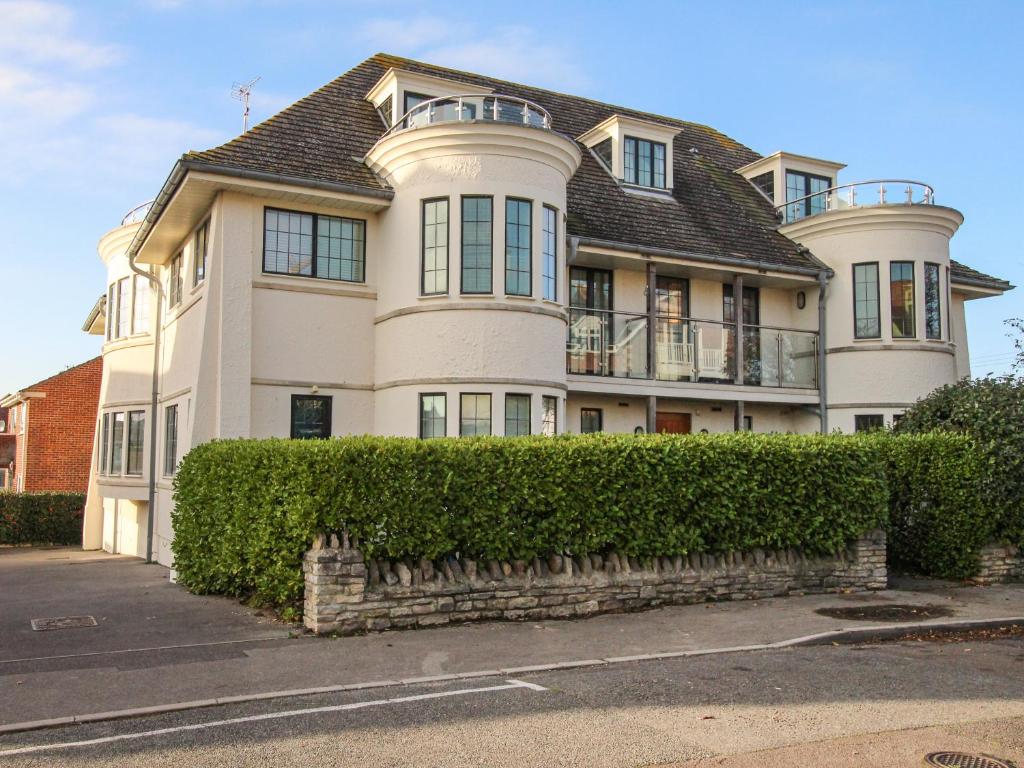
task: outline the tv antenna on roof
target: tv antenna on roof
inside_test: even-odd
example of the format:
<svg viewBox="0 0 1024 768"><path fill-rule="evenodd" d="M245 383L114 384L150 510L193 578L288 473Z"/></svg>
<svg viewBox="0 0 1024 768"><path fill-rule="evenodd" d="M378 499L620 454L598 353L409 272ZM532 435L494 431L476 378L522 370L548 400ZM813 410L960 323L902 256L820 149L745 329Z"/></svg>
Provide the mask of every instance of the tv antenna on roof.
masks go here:
<svg viewBox="0 0 1024 768"><path fill-rule="evenodd" d="M243 113L243 133L247 132L248 128L248 121L250 109L250 97L253 86L262 78L258 76L246 83L242 83L236 82L232 84L231 94L233 98L242 102L244 106Z"/></svg>

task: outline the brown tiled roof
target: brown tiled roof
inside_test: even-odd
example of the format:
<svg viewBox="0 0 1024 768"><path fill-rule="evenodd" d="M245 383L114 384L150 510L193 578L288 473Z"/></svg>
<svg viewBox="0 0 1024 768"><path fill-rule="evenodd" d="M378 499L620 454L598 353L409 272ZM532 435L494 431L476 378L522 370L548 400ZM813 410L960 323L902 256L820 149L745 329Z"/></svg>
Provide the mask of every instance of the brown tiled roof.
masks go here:
<svg viewBox="0 0 1024 768"><path fill-rule="evenodd" d="M661 123L680 129L674 140L672 199L658 200L625 192L585 148L580 168L568 184L568 234L598 240L734 260L738 258L769 267L804 271L821 269L821 264L803 249L776 231L778 223L770 203L734 170L759 159L760 155L708 126L674 119L379 53L225 145L185 156L185 160L324 182L362 186L379 192L387 186L361 160L385 130L379 116L364 96L390 67L493 89L501 94L527 99L543 106L551 115L553 129L574 138L615 114Z"/></svg>
<svg viewBox="0 0 1024 768"><path fill-rule="evenodd" d="M977 285L1003 291L1012 289L1013 287L1008 281L986 274L965 265L954 260L950 260L950 275L953 282L959 281L963 283Z"/></svg>

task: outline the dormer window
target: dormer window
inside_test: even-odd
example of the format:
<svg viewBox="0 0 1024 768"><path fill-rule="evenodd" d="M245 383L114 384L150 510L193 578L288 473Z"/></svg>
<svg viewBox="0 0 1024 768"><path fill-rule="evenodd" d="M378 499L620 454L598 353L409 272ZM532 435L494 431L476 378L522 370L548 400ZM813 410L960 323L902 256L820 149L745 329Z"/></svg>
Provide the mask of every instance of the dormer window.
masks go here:
<svg viewBox="0 0 1024 768"><path fill-rule="evenodd" d="M651 141L630 136L626 136L624 140L624 182L636 185L664 189L666 169L665 163L666 155L666 147L664 143Z"/></svg>
<svg viewBox="0 0 1024 768"><path fill-rule="evenodd" d="M607 138L594 146L593 150L598 157L610 172L612 172L613 166L613 155L612 138Z"/></svg>

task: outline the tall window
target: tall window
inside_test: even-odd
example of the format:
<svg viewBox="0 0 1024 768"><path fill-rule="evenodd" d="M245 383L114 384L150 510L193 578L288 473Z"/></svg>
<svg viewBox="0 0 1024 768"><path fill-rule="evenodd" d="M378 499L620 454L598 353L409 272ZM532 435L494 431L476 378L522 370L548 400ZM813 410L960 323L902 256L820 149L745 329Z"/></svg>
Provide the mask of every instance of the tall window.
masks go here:
<svg viewBox="0 0 1024 768"><path fill-rule="evenodd" d="M108 474L109 464L110 426L110 413L104 413L102 417L101 439L100 452L98 459L99 465L98 470L99 474L104 475Z"/></svg>
<svg viewBox="0 0 1024 768"><path fill-rule="evenodd" d="M530 414L531 399L530 395L516 394L507 394L505 400L505 436L524 436L531 434L531 418Z"/></svg>
<svg viewBox="0 0 1024 768"><path fill-rule="evenodd" d="M421 394L419 399L420 405L419 436L424 439L446 436L446 395L441 393L431 393L429 394Z"/></svg>
<svg viewBox="0 0 1024 768"><path fill-rule="evenodd" d="M131 283L128 278L123 278L117 281L117 305L116 338L123 338L128 336L130 332L131 314Z"/></svg>
<svg viewBox="0 0 1024 768"><path fill-rule="evenodd" d="M879 414L857 414L855 417L855 432L863 432L880 430L884 428L884 422L883 415Z"/></svg>
<svg viewBox="0 0 1024 768"><path fill-rule="evenodd" d="M666 154L666 144L632 137L626 137L624 141L624 180L628 183L650 187L665 188Z"/></svg>
<svg viewBox="0 0 1024 768"><path fill-rule="evenodd" d="M912 338L916 337L915 320L915 308L914 297L915 287L913 262L890 262L890 283L892 334L893 338Z"/></svg>
<svg viewBox="0 0 1024 768"><path fill-rule="evenodd" d="M332 406L332 397L317 395L292 395L291 402L291 426L290 437L296 439L330 438L331 434Z"/></svg>
<svg viewBox="0 0 1024 768"><path fill-rule="evenodd" d="M791 204L786 206L786 221L791 222L807 216L825 212L827 203L825 192L831 185L832 178L786 170L786 201Z"/></svg>
<svg viewBox="0 0 1024 768"><path fill-rule="evenodd" d="M853 265L855 338L878 338L881 334L879 285L879 267L877 263L864 263Z"/></svg>
<svg viewBox="0 0 1024 768"><path fill-rule="evenodd" d="M557 408L558 398L554 396L545 396L542 396L542 434L546 436L554 436L557 432Z"/></svg>
<svg viewBox="0 0 1024 768"><path fill-rule="evenodd" d="M116 283L112 283L108 288L106 304L106 315L105 324L106 338L108 341L113 339L116 329Z"/></svg>
<svg viewBox="0 0 1024 768"><path fill-rule="evenodd" d="M449 199L423 200L422 213L422 266L421 293L425 295L446 294L448 290L448 271Z"/></svg>
<svg viewBox="0 0 1024 768"><path fill-rule="evenodd" d="M112 414L111 445L109 471L110 475L120 475L122 472L122 461L124 441L124 436L125 414L122 412Z"/></svg>
<svg viewBox="0 0 1024 768"><path fill-rule="evenodd" d="M461 293L492 293L492 240L493 202L491 197L462 197L461 256Z"/></svg>
<svg viewBox="0 0 1024 768"><path fill-rule="evenodd" d="M145 411L128 411L127 430L126 475L142 475L145 422Z"/></svg>
<svg viewBox="0 0 1024 768"><path fill-rule="evenodd" d="M164 457L163 472L164 476L171 476L175 474L177 463L178 425L178 407L176 404L165 407Z"/></svg>
<svg viewBox="0 0 1024 768"><path fill-rule="evenodd" d="M209 221L205 221L196 232L194 238L194 262L193 287L204 281L207 273L208 253L208 237Z"/></svg>
<svg viewBox="0 0 1024 768"><path fill-rule="evenodd" d="M264 257L264 272L352 282L363 282L365 273L365 224L363 220L304 213L267 208L265 212Z"/></svg>
<svg viewBox="0 0 1024 768"><path fill-rule="evenodd" d="M601 409L595 408L581 408L581 433L596 433L602 431L603 423L603 413Z"/></svg>
<svg viewBox="0 0 1024 768"><path fill-rule="evenodd" d="M150 293L149 280L143 276L135 274L134 279L134 293L133 316L132 324L134 333L143 333L149 331L149 301Z"/></svg>
<svg viewBox="0 0 1024 768"><path fill-rule="evenodd" d="M506 252L505 289L507 295L531 296L532 216L532 204L528 201L510 198L506 200L505 248Z"/></svg>
<svg viewBox="0 0 1024 768"><path fill-rule="evenodd" d="M169 288L169 306L173 307L177 305L181 302L183 289L182 276L182 253L180 252L172 258L170 267Z"/></svg>
<svg viewBox="0 0 1024 768"><path fill-rule="evenodd" d="M460 394L460 436L491 435L491 394Z"/></svg>
<svg viewBox="0 0 1024 768"><path fill-rule="evenodd" d="M542 294L543 298L552 301L557 301L557 266L558 240L557 211L553 207L545 205L543 209L543 233Z"/></svg>
<svg viewBox="0 0 1024 768"><path fill-rule="evenodd" d="M940 268L938 264L926 263L924 267L925 289L925 306L926 338L931 339L942 339L941 309Z"/></svg>

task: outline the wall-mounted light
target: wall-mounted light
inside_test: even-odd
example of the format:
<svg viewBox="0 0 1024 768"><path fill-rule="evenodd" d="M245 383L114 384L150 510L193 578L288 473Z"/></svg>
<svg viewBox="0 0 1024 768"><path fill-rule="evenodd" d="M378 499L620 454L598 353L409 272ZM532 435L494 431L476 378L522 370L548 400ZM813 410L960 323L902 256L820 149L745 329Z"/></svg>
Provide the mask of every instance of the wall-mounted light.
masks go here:
<svg viewBox="0 0 1024 768"><path fill-rule="evenodd" d="M796 295L796 300L797 308L801 310L805 308L806 304L806 295L804 291L798 291Z"/></svg>

